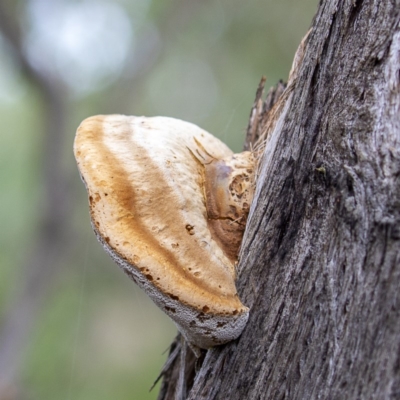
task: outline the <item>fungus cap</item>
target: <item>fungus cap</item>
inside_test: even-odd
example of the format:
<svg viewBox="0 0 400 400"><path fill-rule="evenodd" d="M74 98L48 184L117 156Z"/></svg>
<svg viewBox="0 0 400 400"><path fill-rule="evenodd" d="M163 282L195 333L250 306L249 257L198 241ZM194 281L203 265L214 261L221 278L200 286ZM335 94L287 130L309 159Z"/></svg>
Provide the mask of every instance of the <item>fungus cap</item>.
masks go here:
<svg viewBox="0 0 400 400"><path fill-rule="evenodd" d="M248 319L248 308L241 303L235 287L235 262L241 241L252 196L251 180L253 163L251 153L236 155L222 142L197 126L180 120L163 117L150 118L116 115L100 116L85 119L78 129L74 145L74 150L80 174L88 192L92 225L98 239L106 250L127 275L146 291L153 301L171 317L190 344L204 349L233 340L240 335Z"/></svg>

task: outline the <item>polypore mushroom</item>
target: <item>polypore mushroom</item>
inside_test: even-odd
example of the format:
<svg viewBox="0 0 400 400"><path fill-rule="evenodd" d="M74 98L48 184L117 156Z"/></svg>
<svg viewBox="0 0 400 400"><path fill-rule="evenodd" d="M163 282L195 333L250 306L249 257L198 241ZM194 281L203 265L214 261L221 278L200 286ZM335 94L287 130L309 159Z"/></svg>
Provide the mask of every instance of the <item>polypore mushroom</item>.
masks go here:
<svg viewBox="0 0 400 400"><path fill-rule="evenodd" d="M240 335L247 321L249 309L240 302L235 285L235 265L253 193L253 180L254 161L251 152L235 154L218 139L193 124L170 118L160 117L149 118L117 115L91 117L82 122L77 131L74 150L80 174L88 192L92 225L98 239L113 259L152 299L176 324L184 337L192 347L207 348L233 340Z"/></svg>

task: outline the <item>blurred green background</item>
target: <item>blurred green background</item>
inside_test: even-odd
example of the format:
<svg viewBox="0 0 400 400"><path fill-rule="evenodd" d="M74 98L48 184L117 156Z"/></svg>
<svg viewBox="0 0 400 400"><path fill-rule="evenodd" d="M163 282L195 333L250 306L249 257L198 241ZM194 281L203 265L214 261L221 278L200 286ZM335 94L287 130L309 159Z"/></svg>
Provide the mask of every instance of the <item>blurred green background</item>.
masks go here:
<svg viewBox="0 0 400 400"><path fill-rule="evenodd" d="M317 0L202 0L153 1L149 0L0 0L0 202L0 399L66 400L153 399L157 398L158 386L149 394L149 389L166 359L165 351L176 334L176 328L112 262L97 242L91 230L85 189L79 178L72 152L74 134L81 120L93 114L119 113L135 115L163 115L180 118L197 124L219 137L237 152L242 147L249 114L260 77L266 74L268 87L287 77L295 50L309 27L317 6Z"/></svg>

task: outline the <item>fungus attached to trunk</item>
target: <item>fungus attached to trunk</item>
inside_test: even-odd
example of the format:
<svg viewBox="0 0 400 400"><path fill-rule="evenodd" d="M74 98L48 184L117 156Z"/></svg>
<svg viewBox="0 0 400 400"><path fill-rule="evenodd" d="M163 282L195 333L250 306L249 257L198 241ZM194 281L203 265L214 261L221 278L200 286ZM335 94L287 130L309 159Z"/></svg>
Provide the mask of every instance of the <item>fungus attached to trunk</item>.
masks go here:
<svg viewBox="0 0 400 400"><path fill-rule="evenodd" d="M131 279L144 289L154 302L172 318L189 344L202 348L206 348L225 343L238 337L246 324L249 310L240 302L235 285L235 263L241 242L253 193L254 160L250 152L234 154L221 141L195 125L171 118L159 117L150 118L110 115L87 118L78 128L74 148L79 170L88 192L92 225L98 239L109 254Z"/></svg>

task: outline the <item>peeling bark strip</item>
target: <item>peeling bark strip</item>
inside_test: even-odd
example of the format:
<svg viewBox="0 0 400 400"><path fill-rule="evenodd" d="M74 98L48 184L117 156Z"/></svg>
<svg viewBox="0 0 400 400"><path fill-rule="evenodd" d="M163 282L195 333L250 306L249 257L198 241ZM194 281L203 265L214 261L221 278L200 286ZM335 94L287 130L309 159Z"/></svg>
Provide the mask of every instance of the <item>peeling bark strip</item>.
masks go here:
<svg viewBox="0 0 400 400"><path fill-rule="evenodd" d="M189 392L187 399L395 399L400 397L400 60L400 1L321 1L291 92L286 92L285 103L273 124L260 168L258 185L242 247L238 283L239 295L251 309L248 325L238 340L220 348L209 350ZM174 375L170 374L163 387L174 386ZM165 390L160 393L160 399L170 398Z"/></svg>

